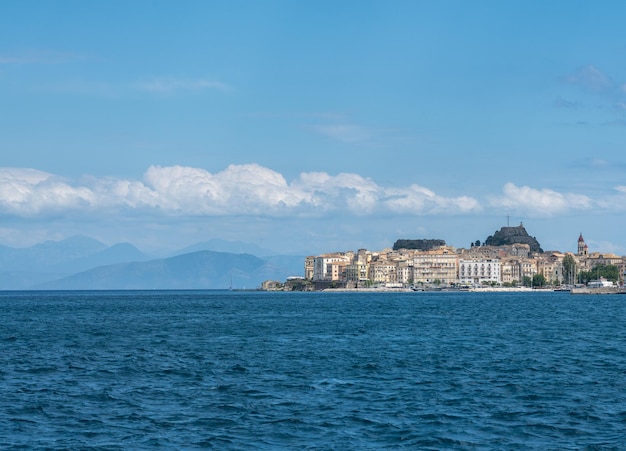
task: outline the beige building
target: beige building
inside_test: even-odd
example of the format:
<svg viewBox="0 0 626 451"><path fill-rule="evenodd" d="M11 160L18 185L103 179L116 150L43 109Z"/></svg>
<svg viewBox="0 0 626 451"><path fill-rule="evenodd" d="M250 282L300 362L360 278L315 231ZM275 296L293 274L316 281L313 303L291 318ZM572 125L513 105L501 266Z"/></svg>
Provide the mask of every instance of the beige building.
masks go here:
<svg viewBox="0 0 626 451"><path fill-rule="evenodd" d="M611 253L607 253L603 254L595 252L588 255L584 258L580 259L586 271L587 270L591 270L597 266L604 265L613 265L619 267L621 266L623 261L622 257L616 255Z"/></svg>
<svg viewBox="0 0 626 451"><path fill-rule="evenodd" d="M563 264L562 264L565 254L554 252L553 253L541 255L536 258L537 274L543 275L543 276L548 284L554 284L559 285L563 283Z"/></svg>
<svg viewBox="0 0 626 451"><path fill-rule="evenodd" d="M421 252L414 254L411 261L413 269L413 283L423 283L428 284L438 282L444 284L450 284L458 282L458 267L459 259L453 248L445 247L439 249Z"/></svg>
<svg viewBox="0 0 626 451"><path fill-rule="evenodd" d="M412 262L404 260L398 263L397 274L397 282L401 283L406 285L414 283L414 268Z"/></svg>
<svg viewBox="0 0 626 451"><path fill-rule="evenodd" d="M507 260L503 260L501 263L501 282L511 284L514 282L521 282L518 280L513 277L514 272L514 265L511 261Z"/></svg>
<svg viewBox="0 0 626 451"><path fill-rule="evenodd" d="M393 262L381 260L382 261L376 261L371 263L369 269L369 280L375 283L397 283L397 265Z"/></svg>

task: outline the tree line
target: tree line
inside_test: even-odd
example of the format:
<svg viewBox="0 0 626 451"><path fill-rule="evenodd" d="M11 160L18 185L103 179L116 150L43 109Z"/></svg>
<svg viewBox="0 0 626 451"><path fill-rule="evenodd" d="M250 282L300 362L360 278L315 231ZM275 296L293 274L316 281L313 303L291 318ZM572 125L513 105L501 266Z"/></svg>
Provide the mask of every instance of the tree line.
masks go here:
<svg viewBox="0 0 626 451"><path fill-rule="evenodd" d="M592 280L599 280L601 277L616 283L620 280L620 272L618 267L614 265L598 265L588 271L576 271L576 262L572 255L566 255L563 260L563 278L564 282L569 284L580 283L587 283Z"/></svg>

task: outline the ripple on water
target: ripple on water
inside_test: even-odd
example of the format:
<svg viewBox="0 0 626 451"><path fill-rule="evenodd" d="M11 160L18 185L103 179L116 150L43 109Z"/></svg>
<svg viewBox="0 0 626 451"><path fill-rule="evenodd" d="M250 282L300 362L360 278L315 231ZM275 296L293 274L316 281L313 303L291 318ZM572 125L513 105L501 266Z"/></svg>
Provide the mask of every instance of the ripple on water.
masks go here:
<svg viewBox="0 0 626 451"><path fill-rule="evenodd" d="M19 449L149 449L153 448L274 449L519 449L619 449L624 443L623 427L626 422L626 304L609 297L572 297L561 294L348 294L281 294L234 292L161 292L61 293L9 294L0 298L4 318L0 328L0 448Z"/></svg>

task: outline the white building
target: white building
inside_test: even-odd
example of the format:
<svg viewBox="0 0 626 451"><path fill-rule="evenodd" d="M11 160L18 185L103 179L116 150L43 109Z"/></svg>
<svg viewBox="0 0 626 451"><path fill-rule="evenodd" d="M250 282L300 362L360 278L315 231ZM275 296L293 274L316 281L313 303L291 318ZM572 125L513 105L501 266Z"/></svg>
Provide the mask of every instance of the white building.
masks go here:
<svg viewBox="0 0 626 451"><path fill-rule="evenodd" d="M313 269L313 281L323 281L338 280L339 276L339 267L348 265L350 262L350 258L344 254L336 253L338 254L326 254L314 258Z"/></svg>
<svg viewBox="0 0 626 451"><path fill-rule="evenodd" d="M461 284L481 284L484 282L489 283L494 282L500 285L501 281L501 263L499 259L470 259L472 260L459 259L459 280Z"/></svg>

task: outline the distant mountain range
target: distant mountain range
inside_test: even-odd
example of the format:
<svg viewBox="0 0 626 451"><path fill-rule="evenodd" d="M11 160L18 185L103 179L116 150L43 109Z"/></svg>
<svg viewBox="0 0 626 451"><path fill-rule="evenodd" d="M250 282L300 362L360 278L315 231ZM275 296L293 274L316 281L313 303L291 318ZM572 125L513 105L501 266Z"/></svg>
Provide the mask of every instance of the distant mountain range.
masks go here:
<svg viewBox="0 0 626 451"><path fill-rule="evenodd" d="M201 289L256 288L265 280L285 280L289 275L302 275L304 256L267 256L261 258L245 252L234 253L211 250L212 245L221 250L233 245L243 249L247 246L243 243L215 240L195 245L174 253L171 257L155 259L143 253L127 242L108 246L90 237L77 236L61 241L49 241L26 248L14 248L0 245L0 290L53 289ZM250 244L251 249L257 252L271 252Z"/></svg>
<svg viewBox="0 0 626 451"><path fill-rule="evenodd" d="M247 253L261 258L277 254L271 250L261 247L255 244L238 241L231 241L219 239L213 239L186 247L171 254L171 256L184 254L204 250L209 250L217 252L231 253L238 254Z"/></svg>

